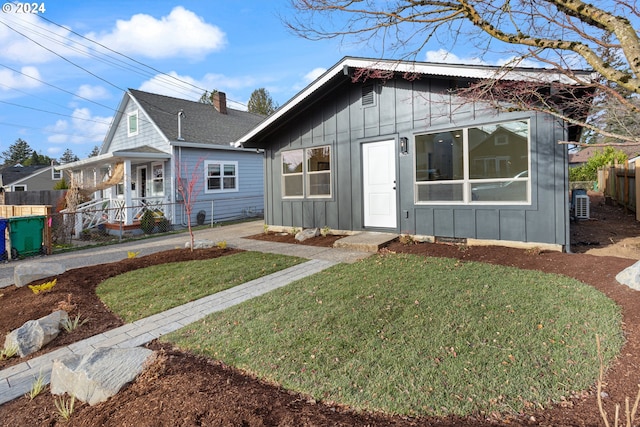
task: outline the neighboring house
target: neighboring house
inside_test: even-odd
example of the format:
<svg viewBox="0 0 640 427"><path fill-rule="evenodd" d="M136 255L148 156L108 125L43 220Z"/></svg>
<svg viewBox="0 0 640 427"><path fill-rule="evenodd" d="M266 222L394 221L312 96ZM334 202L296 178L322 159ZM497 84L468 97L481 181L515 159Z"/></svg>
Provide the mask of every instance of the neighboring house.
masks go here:
<svg viewBox="0 0 640 427"><path fill-rule="evenodd" d="M579 150L569 153L569 167L574 167L583 165L587 163L590 158L594 156L598 152L602 152L604 149L604 147L585 147ZM633 145L624 145L618 146L612 145L612 147L616 149L625 152L629 158L637 157L640 153L640 147Z"/></svg>
<svg viewBox="0 0 640 427"><path fill-rule="evenodd" d="M145 209L152 209L175 224L195 223L199 219L209 222L232 219L259 214L263 212L263 167L262 154L257 151L233 147L233 142L263 119L261 116L227 107L225 94L217 91L213 105L206 104L130 89L123 97L100 151L99 155L63 165L58 169L70 172L74 184L86 191L93 192L93 201L81 206L79 210L105 210L84 217L82 228L89 228L103 223L128 226L136 223ZM185 184L193 183L195 201L191 218L186 218L182 198L177 189L179 175ZM203 210L205 215L196 215Z"/></svg>
<svg viewBox="0 0 640 427"><path fill-rule="evenodd" d="M568 156L566 145L557 144L562 140L577 141L580 129L543 114L534 112L501 112L480 102L464 102L450 91L478 79L494 77L500 69L495 67L378 60L347 57L340 61L261 123L236 141L237 145L265 150L265 223L274 227L324 227L344 231L372 230L416 235L430 239L444 238L471 243L476 240L494 243L548 247L560 250L569 245ZM540 70L515 69L506 76L518 80L529 80L550 74ZM356 79L364 70L383 70L381 79Z"/></svg>
<svg viewBox="0 0 640 427"><path fill-rule="evenodd" d="M0 168L0 184L3 190L7 192L22 191L29 191L52 190L62 179L62 173L51 165L44 165L24 166L20 164L15 164L17 165Z"/></svg>

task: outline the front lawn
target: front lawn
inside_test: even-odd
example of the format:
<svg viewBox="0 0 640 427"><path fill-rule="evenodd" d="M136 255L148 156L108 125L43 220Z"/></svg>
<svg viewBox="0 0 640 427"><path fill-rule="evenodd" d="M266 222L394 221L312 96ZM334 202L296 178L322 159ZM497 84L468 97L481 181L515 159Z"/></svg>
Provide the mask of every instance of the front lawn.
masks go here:
<svg viewBox="0 0 640 427"><path fill-rule="evenodd" d="M411 415L464 415L495 412L510 413L533 407L543 407L594 385L598 372L595 335L599 335L603 343L605 360L610 361L618 352L623 342L620 310L612 301L593 288L567 277L480 263L397 254L372 257L355 264L342 264L206 318L163 338L181 347L224 362L320 400L338 402L359 409Z"/></svg>
<svg viewBox="0 0 640 427"><path fill-rule="evenodd" d="M96 293L109 308L126 322L132 322L206 296L258 278L306 261L301 258L274 254L254 252L242 252L237 254L206 260L170 263L132 271L106 280L97 287Z"/></svg>

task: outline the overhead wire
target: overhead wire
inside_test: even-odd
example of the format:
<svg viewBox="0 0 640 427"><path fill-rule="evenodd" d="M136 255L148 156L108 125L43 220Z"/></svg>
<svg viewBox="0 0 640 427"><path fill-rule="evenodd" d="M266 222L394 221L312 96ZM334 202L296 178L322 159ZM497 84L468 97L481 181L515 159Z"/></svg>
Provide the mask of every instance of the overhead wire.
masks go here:
<svg viewBox="0 0 640 427"><path fill-rule="evenodd" d="M79 53L86 57L91 57L111 66L160 80L160 84L171 86L173 90L185 88L184 84L205 93L209 91L192 83L166 73L111 48L105 45L80 34L49 19L38 13L38 17L104 49L143 67L134 66L116 57L100 52L96 49L64 36L55 33L48 29L32 23L26 23L50 34L48 35L26 27L25 24L16 24L20 28L34 33L54 43ZM31 37L0 20L1 24L68 63L124 93L128 91L74 62L40 43ZM6 65L0 64L1 66L58 90L118 113L118 110L77 94L22 72ZM70 117L78 119L79 117L66 115L45 110L13 103L2 102L6 104L62 116ZM86 51L60 40L60 39L69 41L86 49ZM246 107L245 103L226 98L230 102ZM153 104L152 106L164 113L173 115L173 112L164 111ZM145 70L145 68L159 74L155 75ZM79 119L103 123L95 120L81 118ZM22 93L26 92L11 88ZM26 128L32 128L27 126L19 126Z"/></svg>

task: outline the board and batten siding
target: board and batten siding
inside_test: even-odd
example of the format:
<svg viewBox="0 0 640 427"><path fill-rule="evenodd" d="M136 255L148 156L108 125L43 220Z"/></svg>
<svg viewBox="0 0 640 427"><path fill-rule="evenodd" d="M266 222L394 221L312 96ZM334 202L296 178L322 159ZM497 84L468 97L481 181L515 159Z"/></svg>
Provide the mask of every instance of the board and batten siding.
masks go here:
<svg viewBox="0 0 640 427"><path fill-rule="evenodd" d="M398 222L396 228L380 230L428 236L533 242L560 245L568 245L568 178L566 170L567 149L556 141L566 139L564 125L549 116L536 113L502 113L479 103L464 103L447 93L450 82L444 79L405 80L393 79L376 85L376 99L374 105L366 107L361 106L362 84L345 81L299 105L298 114L266 137L265 178L265 223L287 227L328 227L339 230L364 230L363 219L361 143L393 139L396 143L397 197ZM477 205L418 204L414 203L414 138L415 134L517 119L530 119L530 167L531 197L529 205ZM282 199L281 151L321 145L331 145L331 164L332 194L330 198ZM409 152L405 155L399 154L398 141L401 136L409 138Z"/></svg>
<svg viewBox="0 0 640 427"><path fill-rule="evenodd" d="M197 181L196 190L197 197L191 214L191 223L196 224L196 216L199 211L205 211L205 223L211 223L213 210L213 222L225 221L262 215L264 208L264 181L263 154L254 150L202 149L183 148L176 151L177 163L176 168L180 167L182 178L187 182L191 180L192 172L196 171L194 176ZM238 191L207 193L204 165L206 161L238 162L237 179ZM183 212L179 214L184 224L188 223Z"/></svg>

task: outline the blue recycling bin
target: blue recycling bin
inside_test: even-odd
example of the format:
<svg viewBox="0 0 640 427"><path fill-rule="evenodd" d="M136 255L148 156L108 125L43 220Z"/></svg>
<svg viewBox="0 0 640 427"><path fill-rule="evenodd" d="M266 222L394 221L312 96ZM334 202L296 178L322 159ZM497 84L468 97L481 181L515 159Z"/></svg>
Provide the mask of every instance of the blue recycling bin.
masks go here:
<svg viewBox="0 0 640 427"><path fill-rule="evenodd" d="M6 231L8 224L8 222L6 218L0 218L0 260L5 260L8 258L8 254L6 248Z"/></svg>

